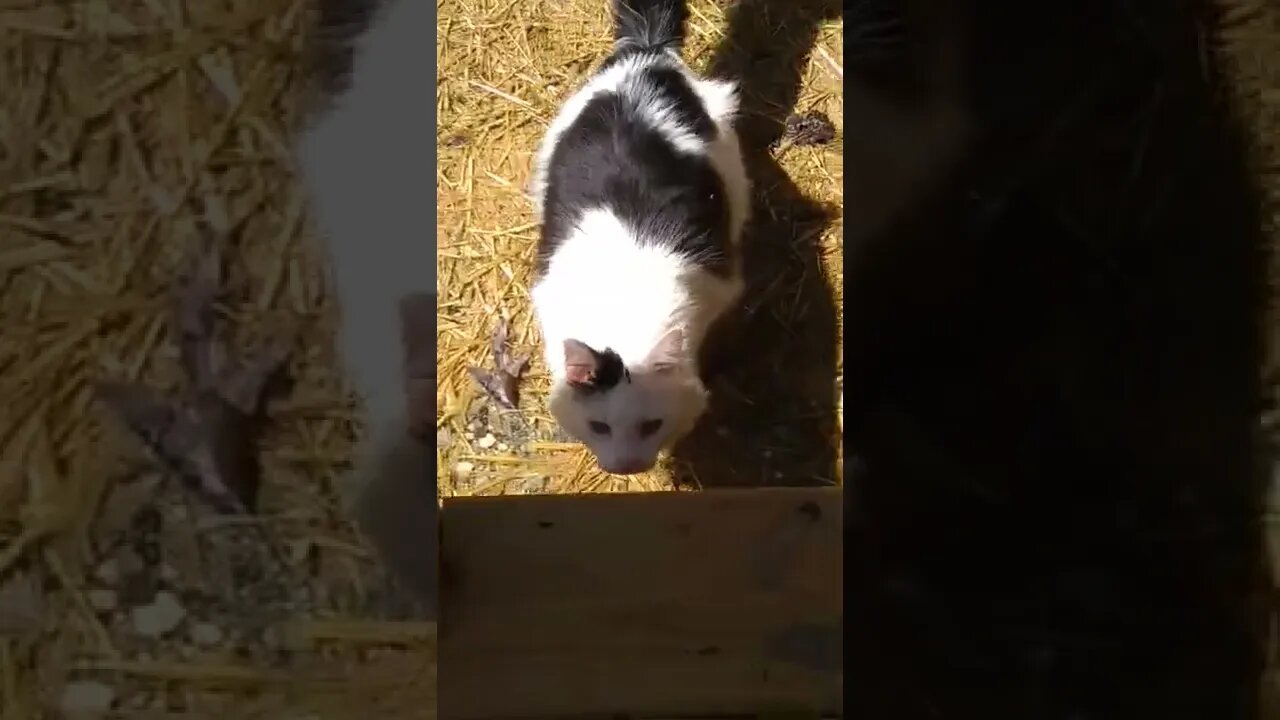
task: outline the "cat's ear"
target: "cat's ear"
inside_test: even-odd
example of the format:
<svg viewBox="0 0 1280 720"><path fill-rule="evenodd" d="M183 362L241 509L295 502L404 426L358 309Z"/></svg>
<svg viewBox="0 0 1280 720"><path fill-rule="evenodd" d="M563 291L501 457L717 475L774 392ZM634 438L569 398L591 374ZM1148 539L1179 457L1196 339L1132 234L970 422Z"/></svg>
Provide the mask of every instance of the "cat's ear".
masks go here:
<svg viewBox="0 0 1280 720"><path fill-rule="evenodd" d="M673 328L663 336L646 357L646 366L653 372L660 373L669 372L685 361L685 349L684 345L685 335L682 328Z"/></svg>
<svg viewBox="0 0 1280 720"><path fill-rule="evenodd" d="M595 378L600 362L600 357L598 353L586 344L574 339L568 339L563 342L566 374L566 379L571 386L584 388L594 386Z"/></svg>

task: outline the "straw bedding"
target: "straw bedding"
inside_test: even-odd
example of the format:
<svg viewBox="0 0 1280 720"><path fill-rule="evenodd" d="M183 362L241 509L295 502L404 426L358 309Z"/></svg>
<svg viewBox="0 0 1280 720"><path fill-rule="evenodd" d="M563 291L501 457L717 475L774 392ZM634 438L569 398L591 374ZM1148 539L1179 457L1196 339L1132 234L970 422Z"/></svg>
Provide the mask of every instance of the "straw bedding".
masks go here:
<svg viewBox="0 0 1280 720"><path fill-rule="evenodd" d="M57 707L114 705L129 717L433 717L432 630L407 621L329 487L347 458L355 431L350 398L332 357L330 316L311 231L286 148L306 79L299 68L312 9L305 0L245 0L40 3L13 0L0 7L0 72L7 92L0 110L0 533L0 718L58 717ZM609 43L602 2L442 0L439 6L439 468L443 494L662 489L675 482L834 482L839 476L838 352L824 369L831 407L789 408L789 424L829 446L816 466L794 459L803 441L756 427L745 457L713 424L710 454L733 461L729 478L694 456L630 481L600 474L581 450L557 436L539 401L547 386L526 298L535 226L522 192L534 143L558 104ZM175 487L160 486L153 462L92 397L93 380L136 379L171 390L184 380L167 329L172 278L203 223L224 232L229 295L219 308L220 328L238 348L287 330L303 336L288 364L293 387L269 401L261 512L252 522L219 521ZM776 210L807 236L806 253L782 277L798 285L776 288L778 320L839 337L842 160L839 137L831 145L779 148L772 153L793 183L827 212ZM1240 2L1234 28L1223 38L1265 179L1270 238L1280 238L1280 12L1260 1ZM535 357L520 413L498 413L484 400L465 368L488 362L489 333L500 317L509 318L512 342ZM841 129L841 22L829 19L818 27L816 49L803 63L796 110L821 110ZM704 67L724 31L724 3L694 2L687 57ZM797 286L825 275L832 319ZM216 582L237 567L245 582Z"/></svg>
<svg viewBox="0 0 1280 720"><path fill-rule="evenodd" d="M93 717L108 706L127 717L254 718L434 717L434 630L410 622L330 490L355 437L351 399L332 357L332 323L302 195L293 175L288 143L308 80L302 66L313 9L305 0L107 3L90 0L70 3L6 2L0 12L0 71L6 90L0 120L0 385L0 653L0 718ZM216 238L227 265L214 331L236 356L273 337L301 334L287 362L292 387L272 394L260 438L263 477L258 513L249 521L215 515L206 503L163 477L139 441L93 397L95 381L140 381L169 393L187 382L169 326L176 274L206 231Z"/></svg>

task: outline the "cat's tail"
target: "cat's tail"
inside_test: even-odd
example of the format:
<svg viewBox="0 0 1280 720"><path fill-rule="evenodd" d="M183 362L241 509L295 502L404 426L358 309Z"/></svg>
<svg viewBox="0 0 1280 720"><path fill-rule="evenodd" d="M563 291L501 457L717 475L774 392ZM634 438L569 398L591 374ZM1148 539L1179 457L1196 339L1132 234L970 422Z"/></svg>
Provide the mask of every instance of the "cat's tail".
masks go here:
<svg viewBox="0 0 1280 720"><path fill-rule="evenodd" d="M613 0L615 31L615 44L618 49L629 48L640 50L680 50L685 40L685 25L687 17L687 9L685 0Z"/></svg>

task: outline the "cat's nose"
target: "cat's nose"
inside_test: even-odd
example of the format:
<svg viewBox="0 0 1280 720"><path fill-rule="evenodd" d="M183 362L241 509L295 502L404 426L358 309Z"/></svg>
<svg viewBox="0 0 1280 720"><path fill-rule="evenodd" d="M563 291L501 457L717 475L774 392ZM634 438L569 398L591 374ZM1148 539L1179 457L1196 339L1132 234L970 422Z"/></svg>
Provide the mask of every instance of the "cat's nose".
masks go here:
<svg viewBox="0 0 1280 720"><path fill-rule="evenodd" d="M648 470L653 466L653 462L645 460L641 458L627 458L614 462L607 466L602 465L603 469L612 474L623 475L637 474Z"/></svg>

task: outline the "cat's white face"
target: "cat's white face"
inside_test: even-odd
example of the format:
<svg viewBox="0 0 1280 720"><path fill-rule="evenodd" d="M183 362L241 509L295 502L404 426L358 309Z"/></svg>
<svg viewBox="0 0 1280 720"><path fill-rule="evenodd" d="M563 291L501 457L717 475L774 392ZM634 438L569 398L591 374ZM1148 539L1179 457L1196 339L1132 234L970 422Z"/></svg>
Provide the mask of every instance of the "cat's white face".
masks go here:
<svg viewBox="0 0 1280 720"><path fill-rule="evenodd" d="M566 380L558 381L552 389L549 405L552 414L567 433L586 445L596 456L601 469L614 474L633 474L647 471L655 465L660 451L672 445L691 431L708 406L708 393L693 368L687 365L676 365L654 370L627 371L610 387L593 390L576 387Z"/></svg>

